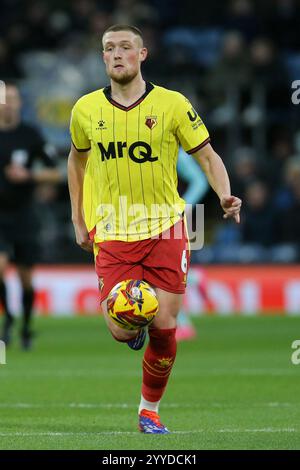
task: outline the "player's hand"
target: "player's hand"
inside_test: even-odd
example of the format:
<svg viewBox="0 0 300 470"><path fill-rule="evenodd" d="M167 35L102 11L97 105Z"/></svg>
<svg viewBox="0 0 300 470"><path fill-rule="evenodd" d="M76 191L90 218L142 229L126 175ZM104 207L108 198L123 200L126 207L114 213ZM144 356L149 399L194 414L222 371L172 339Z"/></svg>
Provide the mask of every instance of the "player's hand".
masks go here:
<svg viewBox="0 0 300 470"><path fill-rule="evenodd" d="M236 223L240 223L240 211L242 203L241 199L237 197L230 195L231 196L226 196L221 198L220 203L225 213L222 217L226 219L230 218L234 218L234 219Z"/></svg>
<svg viewBox="0 0 300 470"><path fill-rule="evenodd" d="M90 240L88 232L84 222L80 223L74 223L75 234L76 238L76 243L84 250L89 252L93 252L93 242L94 241Z"/></svg>
<svg viewBox="0 0 300 470"><path fill-rule="evenodd" d="M31 178L31 174L30 170L21 165L15 164L11 164L7 166L6 166L4 170L6 177L10 182L15 183L23 183L29 181Z"/></svg>

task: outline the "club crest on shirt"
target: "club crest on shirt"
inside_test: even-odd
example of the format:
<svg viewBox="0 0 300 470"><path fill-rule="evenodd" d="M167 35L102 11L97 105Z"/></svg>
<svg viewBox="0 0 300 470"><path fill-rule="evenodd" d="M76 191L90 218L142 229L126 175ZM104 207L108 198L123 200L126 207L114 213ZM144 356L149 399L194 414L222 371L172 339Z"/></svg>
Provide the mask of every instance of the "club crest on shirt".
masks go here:
<svg viewBox="0 0 300 470"><path fill-rule="evenodd" d="M145 124L151 131L157 124L157 116L146 116L145 118L146 120L145 119Z"/></svg>

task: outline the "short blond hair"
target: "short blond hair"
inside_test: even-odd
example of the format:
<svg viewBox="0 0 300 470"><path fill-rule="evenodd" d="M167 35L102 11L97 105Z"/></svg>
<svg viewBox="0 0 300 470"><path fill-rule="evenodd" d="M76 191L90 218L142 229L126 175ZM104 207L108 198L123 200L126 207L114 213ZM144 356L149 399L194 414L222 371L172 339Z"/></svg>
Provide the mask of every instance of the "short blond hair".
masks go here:
<svg viewBox="0 0 300 470"><path fill-rule="evenodd" d="M106 34L110 32L127 31L131 32L140 38L143 45L143 38L142 33L139 28L138 28L134 26L123 24L116 24L111 26L105 30L102 36L102 42L105 35Z"/></svg>

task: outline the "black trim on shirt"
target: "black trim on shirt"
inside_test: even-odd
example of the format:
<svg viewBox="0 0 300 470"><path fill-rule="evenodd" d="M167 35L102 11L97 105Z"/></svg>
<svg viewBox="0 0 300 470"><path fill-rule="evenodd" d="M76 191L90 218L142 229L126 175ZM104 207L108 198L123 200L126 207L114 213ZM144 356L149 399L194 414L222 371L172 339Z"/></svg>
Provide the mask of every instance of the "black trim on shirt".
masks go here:
<svg viewBox="0 0 300 470"><path fill-rule="evenodd" d="M91 147L84 149L78 149L75 145L73 141L72 142L71 140L72 144L78 153L79 152L86 152L90 150L91 148Z"/></svg>
<svg viewBox="0 0 300 470"><path fill-rule="evenodd" d="M139 105L154 88L154 86L151 82L146 82L146 88L145 92L139 99L129 106L127 107L119 103L114 100L113 99L111 95L111 86L108 86L103 89L103 92L107 100L114 106L115 106L120 109L126 111L128 111Z"/></svg>
<svg viewBox="0 0 300 470"><path fill-rule="evenodd" d="M210 138L209 136L206 140L205 140L200 144L196 147L186 152L188 154L192 154L196 152L202 148L209 143L211 139Z"/></svg>

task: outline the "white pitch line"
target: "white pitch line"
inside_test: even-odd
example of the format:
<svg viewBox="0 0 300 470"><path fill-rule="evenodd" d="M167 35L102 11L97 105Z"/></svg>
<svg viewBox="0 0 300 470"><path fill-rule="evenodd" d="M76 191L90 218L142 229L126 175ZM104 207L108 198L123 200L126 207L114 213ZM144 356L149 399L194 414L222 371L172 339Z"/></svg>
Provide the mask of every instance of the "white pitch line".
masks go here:
<svg viewBox="0 0 300 470"><path fill-rule="evenodd" d="M215 432L224 433L272 433L283 432L294 433L298 432L298 430L294 428L256 428L252 429L220 429Z"/></svg>
<svg viewBox="0 0 300 470"><path fill-rule="evenodd" d="M101 432L30 432L26 433L18 432L15 433L11 432L0 432L0 437L34 437L39 436L52 437L73 436L71 437L78 436L91 436L114 435L142 435L139 431L105 431ZM193 430L191 431L175 431L171 434L188 434L203 433L205 430Z"/></svg>
<svg viewBox="0 0 300 470"><path fill-rule="evenodd" d="M106 368L98 368L97 370L91 371L84 369L71 370L69 369L59 371L50 369L36 370L27 371L25 375L24 370L5 370L1 371L2 377L10 378L16 374L18 378L34 378L45 377L49 378L62 377L65 379L90 378L119 377L135 378L140 376L139 371L133 370L109 370ZM283 377L293 377L297 376L296 371L297 367L292 369L290 368L282 369L271 368L251 369L244 368L238 369L222 369L200 370L195 368L184 371L177 371L176 373L178 377L194 377L196 373L199 378L210 377L246 376Z"/></svg>
<svg viewBox="0 0 300 470"><path fill-rule="evenodd" d="M0 408L15 409L27 409L68 408L91 409L108 409L112 408L119 409L132 409L137 408L138 404L118 403L25 403L19 402L21 403L0 403ZM205 411L211 408L239 408L244 407L249 408L249 403L226 404L228 403L211 402L213 403L192 404L170 403L163 404L160 406L164 409L172 408L193 409L197 408ZM252 403L250 407L261 408L274 408L300 407L300 402L296 403L282 402L269 402L265 403Z"/></svg>
<svg viewBox="0 0 300 470"><path fill-rule="evenodd" d="M136 408L139 406L136 404L125 404L127 403L119 404L111 404L107 403L103 404L99 403L100 404L84 403L51 403L47 404L25 403L10 403L6 404L4 403L0 403L0 408L9 408L26 409L45 408L43 409L50 408L79 408L96 409L94 408L107 409L114 408L121 409L132 408Z"/></svg>
<svg viewBox="0 0 300 470"><path fill-rule="evenodd" d="M0 432L0 437L70 437L68 436L75 437L92 436L115 435L133 435L131 436L141 435L141 433L137 431L133 432L127 431L104 431L102 432ZM224 429L206 430L202 429L198 430L176 431L171 432L171 434L181 435L198 434L206 432L211 433L270 433L298 433L299 431L294 428L261 428L248 429L235 428L231 429Z"/></svg>

